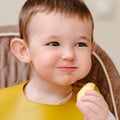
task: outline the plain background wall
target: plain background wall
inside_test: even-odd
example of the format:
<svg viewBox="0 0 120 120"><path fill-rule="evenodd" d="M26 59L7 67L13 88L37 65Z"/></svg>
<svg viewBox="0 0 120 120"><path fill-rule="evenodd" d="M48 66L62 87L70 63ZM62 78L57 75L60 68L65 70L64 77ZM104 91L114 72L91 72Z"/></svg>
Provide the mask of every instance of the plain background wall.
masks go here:
<svg viewBox="0 0 120 120"><path fill-rule="evenodd" d="M93 15L95 25L94 34L95 41L107 52L112 59L114 63L119 71L120 74L120 21L120 0L85 0L86 2L86 3L91 11L91 12ZM0 0L0 25L8 25L17 24L18 22L18 18L20 9L23 4L26 0ZM102 16L101 13L106 13L102 11L101 12L96 10L98 8L95 6L100 5L99 1L109 1L107 2L113 1L116 3L111 5L114 5L111 7L113 7L111 11L111 15L107 16L107 14Z"/></svg>

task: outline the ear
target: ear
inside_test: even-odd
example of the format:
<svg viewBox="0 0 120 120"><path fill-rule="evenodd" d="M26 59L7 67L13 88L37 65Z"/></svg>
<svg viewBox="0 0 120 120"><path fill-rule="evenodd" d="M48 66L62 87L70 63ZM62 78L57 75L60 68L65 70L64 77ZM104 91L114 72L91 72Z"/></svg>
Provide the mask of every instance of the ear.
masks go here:
<svg viewBox="0 0 120 120"><path fill-rule="evenodd" d="M93 41L91 45L91 52L92 54L94 50L96 45L95 41Z"/></svg>
<svg viewBox="0 0 120 120"><path fill-rule="evenodd" d="M30 63L30 56L28 46L24 40L22 39L16 38L12 40L11 43L11 50L14 55L21 61L25 63Z"/></svg>

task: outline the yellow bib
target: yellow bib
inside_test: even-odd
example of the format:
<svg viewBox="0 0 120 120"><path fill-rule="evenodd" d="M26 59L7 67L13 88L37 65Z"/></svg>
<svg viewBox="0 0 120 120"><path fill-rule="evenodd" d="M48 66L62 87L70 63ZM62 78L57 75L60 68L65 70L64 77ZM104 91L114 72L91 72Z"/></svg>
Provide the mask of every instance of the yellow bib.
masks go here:
<svg viewBox="0 0 120 120"><path fill-rule="evenodd" d="M78 109L75 105L76 103L76 91L71 98L67 103L58 105L50 105L33 102L26 98L25 94L24 96L23 88L26 83L22 84L7 88L0 90L0 120L84 120L83 115Z"/></svg>

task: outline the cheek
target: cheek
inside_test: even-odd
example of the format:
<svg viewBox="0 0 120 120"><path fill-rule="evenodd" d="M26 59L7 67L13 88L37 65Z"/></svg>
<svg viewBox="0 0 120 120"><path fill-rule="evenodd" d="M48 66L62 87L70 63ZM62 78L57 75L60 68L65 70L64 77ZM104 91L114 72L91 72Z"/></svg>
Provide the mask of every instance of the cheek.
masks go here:
<svg viewBox="0 0 120 120"><path fill-rule="evenodd" d="M87 51L83 54L82 58L84 59L82 59L84 63L89 64L87 65L91 64L91 53L88 51Z"/></svg>
<svg viewBox="0 0 120 120"><path fill-rule="evenodd" d="M90 70L91 68L91 53L90 52L86 52L86 53L80 56L79 59L80 67L84 72L85 73L87 74Z"/></svg>
<svg viewBox="0 0 120 120"><path fill-rule="evenodd" d="M56 54L50 53L43 53L41 56L42 60L41 58L42 63L44 63L50 66L52 66L56 64L58 58Z"/></svg>
<svg viewBox="0 0 120 120"><path fill-rule="evenodd" d="M37 69L43 69L48 68L52 66L52 69L54 67L57 62L57 56L54 54L47 52L39 52L39 54L34 53L32 57L32 61L34 65L35 66L40 68Z"/></svg>
<svg viewBox="0 0 120 120"><path fill-rule="evenodd" d="M87 71L85 72L89 72L91 68L91 56L87 57L86 61L85 59L83 65L85 70Z"/></svg>
<svg viewBox="0 0 120 120"><path fill-rule="evenodd" d="M86 69L87 73L90 71L91 67L91 54L89 54L85 57L88 59L84 60L85 62L84 61L84 66L86 66Z"/></svg>

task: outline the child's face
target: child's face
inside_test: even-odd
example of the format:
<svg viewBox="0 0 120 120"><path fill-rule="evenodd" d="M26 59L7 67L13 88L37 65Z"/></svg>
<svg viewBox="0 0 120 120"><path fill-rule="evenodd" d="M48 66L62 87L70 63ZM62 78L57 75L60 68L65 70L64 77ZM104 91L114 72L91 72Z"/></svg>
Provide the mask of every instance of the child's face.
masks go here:
<svg viewBox="0 0 120 120"><path fill-rule="evenodd" d="M71 84L84 77L87 75L91 67L91 54L93 45L92 45L91 41L92 29L91 22L86 20L83 21L75 17L69 18L62 15L58 13L50 13L46 15L47 14L41 13L36 13L38 14L34 15L31 21L28 30L29 28L29 50L30 56L33 72L33 79L40 80L44 80L48 82L49 83L54 83L54 84L66 86Z"/></svg>

